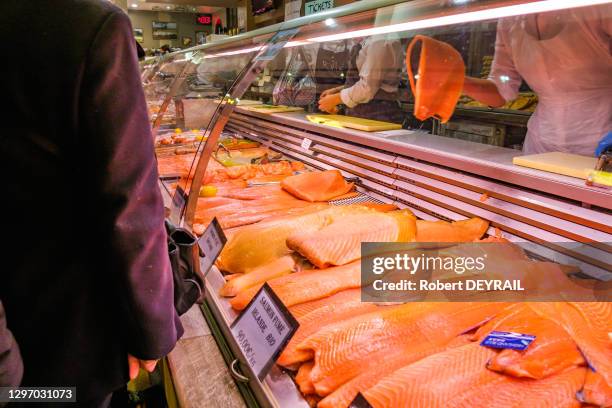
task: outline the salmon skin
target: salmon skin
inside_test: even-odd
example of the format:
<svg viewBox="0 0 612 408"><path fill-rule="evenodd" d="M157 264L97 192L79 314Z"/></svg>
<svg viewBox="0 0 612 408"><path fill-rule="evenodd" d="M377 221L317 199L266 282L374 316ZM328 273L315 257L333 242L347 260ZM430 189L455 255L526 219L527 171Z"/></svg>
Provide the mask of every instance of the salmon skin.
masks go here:
<svg viewBox="0 0 612 408"><path fill-rule="evenodd" d="M415 239L416 219L409 210L392 212L384 213L374 211L369 213L349 215L337 219L329 225L317 230L297 232L287 237L287 247L299 253L319 268L336 265L342 265L356 260L361 257L361 242L408 242Z"/></svg>
<svg viewBox="0 0 612 408"><path fill-rule="evenodd" d="M329 394L346 382L368 370L373 361L378 362L393 356L421 355L422 351L439 345L443 345L453 338L476 327L491 318L507 305L501 303L409 303L399 306L392 306L383 310L355 317L322 329L302 342L296 349L315 353L315 364L311 376L318 394L324 396Z"/></svg>
<svg viewBox="0 0 612 408"><path fill-rule="evenodd" d="M486 369L485 364L496 354L495 350L474 343L432 355L400 369L385 377L374 386L362 394L374 408L411 407L435 408L474 407L500 408L509 407L548 407L552 408L567 407L581 407L575 395L584 382L586 367L575 367L541 380L521 379L503 375Z"/></svg>
<svg viewBox="0 0 612 408"><path fill-rule="evenodd" d="M311 202L319 202L328 201L345 194L352 190L354 186L353 183L347 183L339 170L329 170L323 171L308 172L286 178L281 181L281 187L295 197Z"/></svg>
<svg viewBox="0 0 612 408"><path fill-rule="evenodd" d="M300 317L296 317L299 323L298 329L281 354L276 363L282 366L289 367L297 363L309 360L313 358L312 353L305 351L299 351L296 348L302 341L324 327L337 322L340 322L349 318L371 312L380 308L377 304L361 302L361 289L352 289L343 291L329 297L309 303L319 303L319 307L309 313Z"/></svg>
<svg viewBox="0 0 612 408"><path fill-rule="evenodd" d="M361 287L361 264L359 260L350 264L338 267L323 269L305 270L271 280L267 282L287 308L288 307L302 303L327 297L343 290ZM231 306L236 310L243 310L257 292L260 286L254 286L242 292L230 301Z"/></svg>
<svg viewBox="0 0 612 408"><path fill-rule="evenodd" d="M522 351L509 349L502 350L488 362L487 367L491 370L517 377L540 379L560 372L572 366L584 365L585 361L572 337L560 326L552 320L540 316L527 304L517 304L510 307L479 329L475 335L476 340L481 341L492 331L516 332L535 336L535 340L527 349Z"/></svg>

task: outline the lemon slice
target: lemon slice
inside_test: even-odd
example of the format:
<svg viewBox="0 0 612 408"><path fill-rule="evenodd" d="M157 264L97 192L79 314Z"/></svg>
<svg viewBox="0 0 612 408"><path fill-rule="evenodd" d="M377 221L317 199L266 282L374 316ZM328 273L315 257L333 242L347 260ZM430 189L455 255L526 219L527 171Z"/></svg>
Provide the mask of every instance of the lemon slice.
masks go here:
<svg viewBox="0 0 612 408"><path fill-rule="evenodd" d="M212 185L205 185L200 188L199 196L202 197L212 197L216 196L217 192L218 191L216 186Z"/></svg>

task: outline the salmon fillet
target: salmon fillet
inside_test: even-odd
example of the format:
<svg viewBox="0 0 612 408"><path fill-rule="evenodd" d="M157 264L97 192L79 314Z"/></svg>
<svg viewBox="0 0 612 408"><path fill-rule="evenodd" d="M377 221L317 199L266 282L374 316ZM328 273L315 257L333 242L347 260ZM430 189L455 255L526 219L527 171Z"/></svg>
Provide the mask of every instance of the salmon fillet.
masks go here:
<svg viewBox="0 0 612 408"><path fill-rule="evenodd" d="M507 305L500 303L409 303L399 306L393 306L326 327L302 342L296 349L300 350L314 352L315 362L311 375L317 394L324 396L329 394L346 382L370 369L371 362L377 362L397 356L418 355L423 351L446 343L451 339L478 326L491 318Z"/></svg>
<svg viewBox="0 0 612 408"><path fill-rule="evenodd" d="M317 267L322 268L333 265L342 265L361 258L361 242L404 242L413 241L415 234L415 223L416 219L410 211L403 210L394 212L384 213L374 211L369 213L350 215L339 218L327 226L316 230L297 232L287 237L287 247L301 254Z"/></svg>
<svg viewBox="0 0 612 408"><path fill-rule="evenodd" d="M317 230L332 222L335 217L356 212L368 212L373 211L366 208L357 206L329 207L324 204L316 204L306 208L301 212L287 216L272 218L240 229L226 245L218 260L219 269L232 273L246 273L259 266L263 265L290 253L285 242L287 237L297 231L306 231Z"/></svg>
<svg viewBox="0 0 612 408"><path fill-rule="evenodd" d="M295 378L295 381L299 389L304 395L313 394L315 393L314 385L310 379L310 373L312 369L314 363L311 361L303 364L299 368Z"/></svg>
<svg viewBox="0 0 612 408"><path fill-rule="evenodd" d="M361 287L361 280L360 261L342 266L324 269L305 270L271 280L267 282L287 308L302 303L327 297L343 290ZM252 287L243 291L229 302L235 310L243 310L255 295L261 285Z"/></svg>
<svg viewBox="0 0 612 408"><path fill-rule="evenodd" d="M570 367L586 364L584 359L572 337L563 328L553 321L540 316L527 304L517 304L507 309L498 316L480 328L474 336L480 342L492 331L508 331L532 335L536 337L526 350L522 351L507 349L502 350L488 362L487 367L491 370L517 377L540 379L560 372Z"/></svg>
<svg viewBox="0 0 612 408"><path fill-rule="evenodd" d="M416 242L438 242L442 243L457 242L471 242L480 239L487 231L489 223L479 218L474 218L470 219L457 221L451 223L444 221L432 221L418 220L416 224L417 231L416 236Z"/></svg>
<svg viewBox="0 0 612 408"><path fill-rule="evenodd" d="M586 360L588 364L598 375L588 377L589 382L586 386L586 392L581 394L585 402L597 405L597 401L588 400L592 397L599 399L605 398L609 401L612 397L609 392L612 387L612 335L612 303L606 302L558 302L554 303L533 303L532 308L540 315L555 321L563 327L575 341ZM608 395L598 397L593 390L604 392L608 389ZM603 384L597 385L600 380L603 380Z"/></svg>
<svg viewBox="0 0 612 408"><path fill-rule="evenodd" d="M336 294L317 301L321 306L306 315L296 318L300 325L298 329L287 345L277 361L277 364L288 367L300 362L306 361L313 358L313 354L307 351L299 351L295 348L306 338L315 333L324 327L336 322L340 322L349 318L377 310L381 307L373 303L367 303L361 302L361 289L351 289Z"/></svg>
<svg viewBox="0 0 612 408"><path fill-rule="evenodd" d="M258 284L262 284L269 280L273 279L280 276L286 275L292 272L296 265L294 258L290 255L286 255L272 262L256 268L247 274L243 274L226 282L224 286L220 290L219 295L227 297L235 296L240 292L248 288Z"/></svg>
<svg viewBox="0 0 612 408"><path fill-rule="evenodd" d="M309 172L285 178L281 183L282 188L294 196L301 199L312 202L317 202L328 201L351 191L354 187L353 183L347 183L339 170L330 170L326 171L321 171Z"/></svg>
<svg viewBox="0 0 612 408"><path fill-rule="evenodd" d="M386 359L379 361L368 370L347 382L319 402L318 408L347 408L355 398L359 392L364 392L376 384L380 380L396 370L427 356L453 348L462 346L471 343L470 335L462 335L453 339L447 344L426 349L419 353L407 355L401 354L395 355L391 358Z"/></svg>
<svg viewBox="0 0 612 408"><path fill-rule="evenodd" d="M606 382L604 378L601 374L588 369L583 389L578 394L578 399L583 402L587 402L593 405L601 407L612 407L612 389Z"/></svg>
<svg viewBox="0 0 612 408"><path fill-rule="evenodd" d="M409 407L438 408L469 407L549 407L553 408L566 407L579 407L580 403L576 400L575 395L584 381L586 371L585 367L576 367L553 376L541 380L519 379L494 372L485 368L487 361L496 355L496 351L473 343L430 356L398 370L387 376L362 394L374 408Z"/></svg>

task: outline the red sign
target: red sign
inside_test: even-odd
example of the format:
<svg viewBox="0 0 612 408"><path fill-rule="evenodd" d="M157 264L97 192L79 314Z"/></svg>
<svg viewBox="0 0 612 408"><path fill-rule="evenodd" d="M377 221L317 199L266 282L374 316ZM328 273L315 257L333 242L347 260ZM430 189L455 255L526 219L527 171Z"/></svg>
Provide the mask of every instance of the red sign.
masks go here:
<svg viewBox="0 0 612 408"><path fill-rule="evenodd" d="M212 14L198 14L196 18L196 23L200 25L208 25L208 26L212 25Z"/></svg>

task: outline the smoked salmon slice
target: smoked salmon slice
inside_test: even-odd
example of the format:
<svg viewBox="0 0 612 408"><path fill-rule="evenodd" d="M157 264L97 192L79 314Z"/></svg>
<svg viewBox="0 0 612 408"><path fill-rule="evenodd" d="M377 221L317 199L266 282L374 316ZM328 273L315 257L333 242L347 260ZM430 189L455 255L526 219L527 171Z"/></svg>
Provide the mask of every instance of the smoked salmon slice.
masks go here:
<svg viewBox="0 0 612 408"><path fill-rule="evenodd" d="M432 408L467 407L548 407L552 408L581 406L575 396L584 381L586 371L585 367L576 367L553 376L541 380L519 379L485 369L486 362L496 354L494 350L473 343L432 355L400 369L385 377L374 386L362 394L374 408L415 407Z"/></svg>
<svg viewBox="0 0 612 408"><path fill-rule="evenodd" d="M235 296L240 292L248 288L258 284L262 284L267 281L280 276L286 275L292 272L296 265L294 258L290 255L286 255L272 262L256 268L247 274L243 274L226 282L226 284L221 288L219 293L221 296L230 297Z"/></svg>
<svg viewBox="0 0 612 408"><path fill-rule="evenodd" d="M414 114L417 119L423 121L433 116L445 123L449 120L461 95L465 78L465 66L461 54L450 45L444 42L422 35L416 35L407 48L406 57L406 66L411 88L415 98ZM412 72L411 56L414 45L419 41L422 43L418 69L418 79L415 86L416 75Z"/></svg>
<svg viewBox="0 0 612 408"><path fill-rule="evenodd" d="M604 407L612 407L612 389L606 382L602 375L589 369L586 376L584 387L578 394L578 399L583 402L587 402L595 406Z"/></svg>
<svg viewBox="0 0 612 408"><path fill-rule="evenodd" d="M563 328L553 321L540 316L527 304L517 304L509 308L480 328L475 335L476 340L482 341L491 331L517 332L523 334L535 335L535 339L526 350L522 351L508 349L504 349L490 360L487 365L488 369L516 377L539 379L558 373L572 366L584 365L585 361L572 337Z"/></svg>
<svg viewBox="0 0 612 408"><path fill-rule="evenodd" d="M369 303L361 302L361 289L353 289L340 292L329 297L309 303L319 303L320 307L305 315L300 317L296 317L300 326L289 342L277 361L277 364L288 367L300 362L306 361L313 358L313 354L307 351L297 350L296 347L306 338L328 325L345 320L352 317L375 311L381 307L373 303Z"/></svg>
<svg viewBox="0 0 612 408"><path fill-rule="evenodd" d="M486 232L489 226L489 222L478 218L456 221L451 223L444 221L432 221L418 220L416 224L417 231L416 236L416 242L437 242L441 243L462 242L471 242L480 239Z"/></svg>
<svg viewBox="0 0 612 408"><path fill-rule="evenodd" d="M321 171L309 172L285 178L281 182L281 187L294 196L303 200L314 202L328 201L337 197L345 194L352 190L354 186L353 183L347 183L339 170L329 170L327 171Z"/></svg>
<svg viewBox="0 0 612 408"><path fill-rule="evenodd" d="M404 242L413 241L415 234L416 219L410 211L403 210L389 213L372 212L365 214L358 214L341 217L327 226L317 230L305 232L296 232L287 238L287 247L296 251L306 258L315 266L322 268L333 265L342 265L361 258L361 242Z"/></svg>
<svg viewBox="0 0 612 408"><path fill-rule="evenodd" d="M603 392L612 389L612 335L612 303L608 302L557 302L555 303L533 303L532 308L541 316L554 320L566 330L575 341L590 367L596 372L596 376L590 375L588 378L589 382L586 386L586 392L582 393L582 397L586 403L597 405L597 401L590 401L589 397L597 397L597 393L591 391L596 390ZM600 380L603 380L604 384L596 385ZM612 397L607 395L608 402ZM598 399L604 398L600 396Z"/></svg>
<svg viewBox="0 0 612 408"><path fill-rule="evenodd" d="M315 364L311 373L311 378L319 395L324 396L329 394L346 382L370 369L371 362L378 362L397 356L420 355L423 351L446 343L453 338L478 326L494 316L507 305L501 303L410 303L399 306L393 306L326 327L303 341L296 349L314 352Z"/></svg>
<svg viewBox="0 0 612 408"><path fill-rule="evenodd" d="M302 393L306 395L315 393L314 385L310 379L310 374L314 363L311 361L303 364L299 368L295 378L295 382L297 383L298 387Z"/></svg>
<svg viewBox="0 0 612 408"><path fill-rule="evenodd" d="M361 287L361 265L360 260L343 266L324 269L305 270L267 281L270 286L285 305L288 307L302 303L327 297L343 290ZM237 310L243 310L248 304L259 289L258 285L245 290L231 300L230 303L233 308Z"/></svg>
<svg viewBox="0 0 612 408"><path fill-rule="evenodd" d="M421 353L412 354L408 356L401 354L379 361L367 371L344 384L319 402L318 408L347 408L355 398L359 392L364 392L373 386L390 373L424 357L453 348L472 343L469 335L461 335L442 346L435 346L429 349L423 349Z"/></svg>
<svg viewBox="0 0 612 408"><path fill-rule="evenodd" d="M257 267L263 265L290 253L285 242L288 236L298 231L311 231L319 229L333 221L334 217L338 217L346 214L371 212L372 210L358 206L329 207L325 204L315 204L296 214L271 218L250 226L246 226L240 229L226 245L217 262L220 269L232 273L247 273Z"/></svg>

